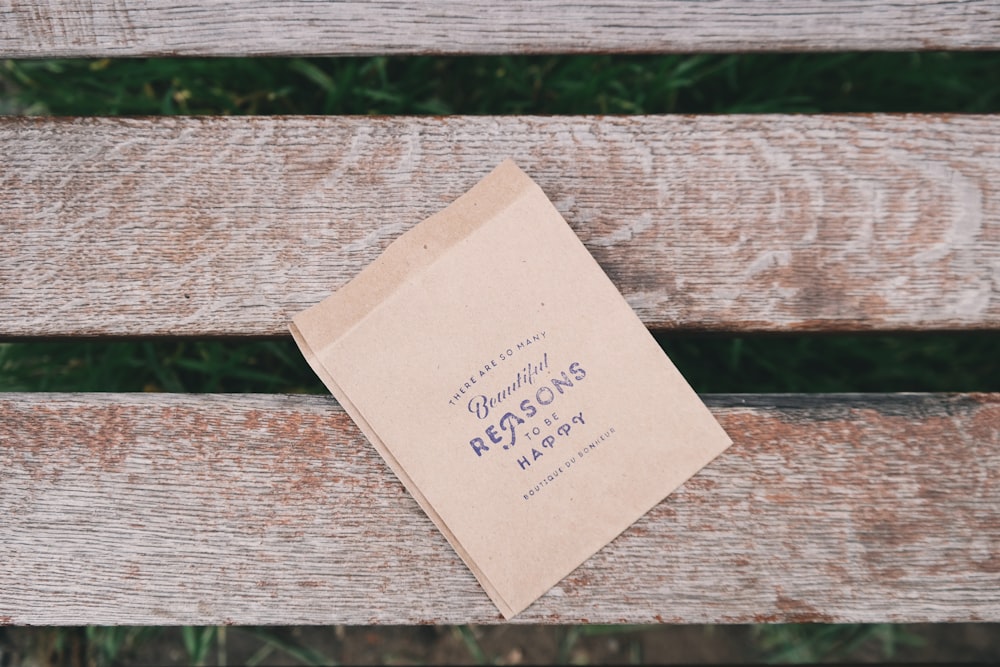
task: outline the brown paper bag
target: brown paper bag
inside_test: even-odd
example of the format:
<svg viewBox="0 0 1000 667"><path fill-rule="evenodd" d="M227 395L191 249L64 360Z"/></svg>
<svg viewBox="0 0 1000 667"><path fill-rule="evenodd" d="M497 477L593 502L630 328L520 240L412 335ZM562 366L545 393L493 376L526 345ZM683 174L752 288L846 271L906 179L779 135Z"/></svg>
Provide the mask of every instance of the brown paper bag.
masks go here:
<svg viewBox="0 0 1000 667"><path fill-rule="evenodd" d="M402 235L352 281L319 304L295 316L290 328L306 359L466 563L505 618L519 613L730 445L730 440L539 187L508 160L455 202Z"/></svg>

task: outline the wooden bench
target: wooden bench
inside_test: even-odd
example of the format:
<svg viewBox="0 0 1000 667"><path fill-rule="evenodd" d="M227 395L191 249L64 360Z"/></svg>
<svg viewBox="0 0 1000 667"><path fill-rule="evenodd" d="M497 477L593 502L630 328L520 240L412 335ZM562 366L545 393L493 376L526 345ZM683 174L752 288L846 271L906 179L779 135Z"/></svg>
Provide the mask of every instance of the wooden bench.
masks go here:
<svg viewBox="0 0 1000 667"><path fill-rule="evenodd" d="M837 116L41 118L0 118L0 338L284 337L289 317L346 282L404 230L448 203L504 158L513 157L545 190L650 328L675 331L814 332L996 330L1000 321L1000 117L878 114ZM496 623L500 617L467 569L335 402L326 396L24 393L0 395L0 624ZM883 621L1000 620L1000 394L851 395L715 395L705 399L736 442L731 449L516 619L528 623ZM0 57L196 55L913 50L997 49L1000 44L1000 2L913 2L604 0L574 11L557 2L326 2L255 0L198 3L22 0L6 6L0 28Z"/></svg>

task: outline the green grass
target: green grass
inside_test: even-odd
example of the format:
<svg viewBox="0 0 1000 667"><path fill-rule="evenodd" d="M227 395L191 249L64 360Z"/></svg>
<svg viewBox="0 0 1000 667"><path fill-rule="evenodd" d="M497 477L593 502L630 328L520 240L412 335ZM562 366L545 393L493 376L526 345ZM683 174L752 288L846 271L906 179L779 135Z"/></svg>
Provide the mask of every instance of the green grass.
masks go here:
<svg viewBox="0 0 1000 667"><path fill-rule="evenodd" d="M700 393L787 392L1000 391L1000 347L995 333L823 336L705 336L657 334L657 340L692 385ZM327 393L324 387L308 366L291 340L246 342L181 340L169 342L160 341L0 343L0 391L157 391L180 392Z"/></svg>
<svg viewBox="0 0 1000 667"><path fill-rule="evenodd" d="M7 61L0 70L0 80L7 90L6 108L31 113L62 115L256 114L510 114L514 113L563 114L939 111L990 112L1000 107L1000 53L853 54L789 55L433 57L310 59L194 59Z"/></svg>
<svg viewBox="0 0 1000 667"><path fill-rule="evenodd" d="M1000 53L846 54L788 55L441 57L312 59L191 59L6 61L0 64L0 113L71 115L249 114L545 114L907 112L994 113L1000 111ZM1000 347L994 333L824 336L707 336L658 334L659 341L699 392L938 391L1000 390ZM290 341L183 341L0 343L0 390L53 391L324 392ZM893 658L897 647L916 641L901 627L878 625L812 626L763 626L756 636L762 655L776 661L817 660L850 656L859 646L878 645L884 658ZM90 628L52 633L44 655L83 654L89 664L116 664L138 644L158 636L157 631L128 628ZM189 627L178 635L191 664L215 663L225 655L225 629ZM274 651L306 664L324 659L278 635L261 631L258 663ZM561 629L560 654L568 660L577 642L601 628ZM493 663L467 628L454 631L477 663Z"/></svg>
<svg viewBox="0 0 1000 667"><path fill-rule="evenodd" d="M866 645L876 644L883 659L891 661L897 657L899 649L906 646L920 647L925 644L921 637L910 632L905 627L888 624L861 624L805 626L798 624L780 624L768 626L757 626L756 633L762 649L772 663L814 664L852 654Z"/></svg>

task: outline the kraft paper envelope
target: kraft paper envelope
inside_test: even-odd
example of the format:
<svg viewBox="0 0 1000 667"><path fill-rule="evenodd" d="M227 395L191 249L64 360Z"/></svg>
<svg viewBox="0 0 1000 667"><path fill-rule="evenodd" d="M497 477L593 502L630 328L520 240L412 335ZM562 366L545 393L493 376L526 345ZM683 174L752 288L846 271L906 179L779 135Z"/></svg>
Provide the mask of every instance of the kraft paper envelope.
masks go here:
<svg viewBox="0 0 1000 667"><path fill-rule="evenodd" d="M538 186L508 160L448 207L403 234L351 282L319 304L295 316L290 328L306 359L458 553L507 619L520 612L728 447L731 441Z"/></svg>

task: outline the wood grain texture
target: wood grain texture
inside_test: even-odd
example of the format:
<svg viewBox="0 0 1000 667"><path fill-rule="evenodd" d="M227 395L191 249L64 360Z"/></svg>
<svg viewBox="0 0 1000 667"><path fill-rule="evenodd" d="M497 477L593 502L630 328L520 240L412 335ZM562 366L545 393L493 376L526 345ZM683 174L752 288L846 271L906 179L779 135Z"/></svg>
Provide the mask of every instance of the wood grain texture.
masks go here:
<svg viewBox="0 0 1000 667"><path fill-rule="evenodd" d="M284 336L290 317L346 283L403 231L446 205L509 156L539 183L649 327L681 330L779 331L938 330L997 328L1000 316L1000 116L820 116L593 117L0 119L0 236L0 336L8 338L59 336Z"/></svg>
<svg viewBox="0 0 1000 667"><path fill-rule="evenodd" d="M171 0L0 0L0 57L198 55L334 55L439 53L644 52L987 49L1000 47L1000 4L995 0L910 0L906 2L843 0L770 0L766 3L749 0L608 0L574 4L559 0L517 0L500 3L481 0L375 0L344 2L305 0L204 0L194 3Z"/></svg>
<svg viewBox="0 0 1000 667"><path fill-rule="evenodd" d="M416 623L497 622L498 614L467 569L335 402L325 397L133 394L0 394L0 621L13 624ZM706 399L736 444L516 619L521 622L567 622L1000 621L1000 394L910 395L714 396Z"/></svg>

